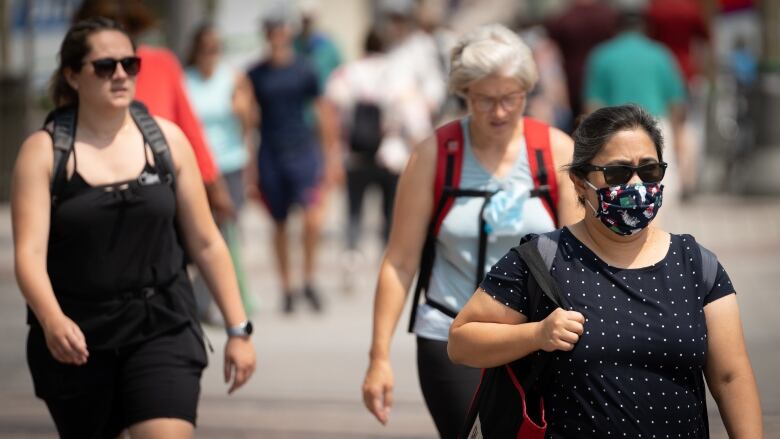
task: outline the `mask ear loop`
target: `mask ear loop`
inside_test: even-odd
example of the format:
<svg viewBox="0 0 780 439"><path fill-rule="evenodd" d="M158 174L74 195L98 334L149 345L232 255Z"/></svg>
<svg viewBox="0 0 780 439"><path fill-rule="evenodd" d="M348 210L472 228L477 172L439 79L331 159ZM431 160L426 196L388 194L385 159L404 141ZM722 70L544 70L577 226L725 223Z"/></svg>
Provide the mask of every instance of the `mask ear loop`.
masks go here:
<svg viewBox="0 0 780 439"><path fill-rule="evenodd" d="M593 216L595 217L599 217L600 213L585 196L580 196L580 200L583 201L590 207L593 212ZM595 191L598 196L598 188L593 185L593 184L586 179L582 180Z"/></svg>

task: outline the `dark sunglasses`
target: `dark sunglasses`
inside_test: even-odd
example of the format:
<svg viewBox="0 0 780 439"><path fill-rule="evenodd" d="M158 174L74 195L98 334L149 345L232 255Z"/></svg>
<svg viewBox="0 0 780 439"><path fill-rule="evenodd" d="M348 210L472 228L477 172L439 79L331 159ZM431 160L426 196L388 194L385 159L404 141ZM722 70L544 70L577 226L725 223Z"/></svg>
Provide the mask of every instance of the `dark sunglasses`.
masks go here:
<svg viewBox="0 0 780 439"><path fill-rule="evenodd" d="M582 167L583 170L588 172L597 171L603 172L604 177L606 184L613 186L629 183L635 172L644 183L655 183L659 182L663 179L668 164L664 162L655 162L638 166L624 165L619 165L599 166L590 164Z"/></svg>
<svg viewBox="0 0 780 439"><path fill-rule="evenodd" d="M96 76L103 79L110 79L114 74L116 70L117 64L121 64L124 71L131 77L135 76L139 73L141 66L141 59L135 56L118 59L110 58L103 58L91 61Z"/></svg>

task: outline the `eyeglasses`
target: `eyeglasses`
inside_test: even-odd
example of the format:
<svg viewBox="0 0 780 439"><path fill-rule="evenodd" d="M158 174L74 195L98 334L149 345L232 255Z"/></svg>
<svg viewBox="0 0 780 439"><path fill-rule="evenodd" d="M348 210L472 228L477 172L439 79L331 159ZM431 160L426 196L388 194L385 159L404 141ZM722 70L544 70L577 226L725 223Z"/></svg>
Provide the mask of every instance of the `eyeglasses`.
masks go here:
<svg viewBox="0 0 780 439"><path fill-rule="evenodd" d="M124 71L131 77L135 76L139 73L141 66L141 59L136 56L132 56L119 59L109 58L103 58L91 61L89 62L93 65L94 71L96 76L103 79L110 79L114 74L116 70L117 64L121 64Z"/></svg>
<svg viewBox="0 0 780 439"><path fill-rule="evenodd" d="M613 186L629 183L635 172L644 183L655 183L659 182L663 179L668 164L664 162L655 162L638 166L622 165L599 166L590 164L583 166L581 169L588 172L597 171L602 171L606 183Z"/></svg>
<svg viewBox="0 0 780 439"><path fill-rule="evenodd" d="M525 92L519 91L520 92L515 92L495 98L486 96L478 95L470 98L475 109L481 112L488 112L494 109L496 105L500 105L503 110L507 112L511 112L519 109L522 105L526 96Z"/></svg>

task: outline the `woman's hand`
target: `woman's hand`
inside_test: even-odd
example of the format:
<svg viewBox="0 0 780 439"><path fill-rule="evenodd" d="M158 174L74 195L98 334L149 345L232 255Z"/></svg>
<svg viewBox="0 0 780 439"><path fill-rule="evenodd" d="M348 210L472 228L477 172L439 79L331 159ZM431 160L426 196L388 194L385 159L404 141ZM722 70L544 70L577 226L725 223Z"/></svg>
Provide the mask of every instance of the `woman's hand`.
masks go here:
<svg viewBox="0 0 780 439"><path fill-rule="evenodd" d="M58 361L62 363L76 365L82 365L87 362L89 355L85 338L78 325L64 314L60 315L42 325L47 346L53 357Z"/></svg>
<svg viewBox="0 0 780 439"><path fill-rule="evenodd" d="M557 308L546 318L539 324L537 338L540 342L542 350L549 352L557 350L568 351L572 350L582 334L584 330L585 317L580 313L575 311L567 311L561 308Z"/></svg>
<svg viewBox="0 0 780 439"><path fill-rule="evenodd" d="M232 379L234 379L228 391L229 394L236 390L249 380L254 371L256 363L254 348L249 337L241 337L236 336L229 337L225 347L224 370L224 377L226 384Z"/></svg>
<svg viewBox="0 0 780 439"><path fill-rule="evenodd" d="M385 426L389 420L390 411L393 403L393 391L394 379L391 365L388 360L371 360L362 388L364 404L369 411Z"/></svg>

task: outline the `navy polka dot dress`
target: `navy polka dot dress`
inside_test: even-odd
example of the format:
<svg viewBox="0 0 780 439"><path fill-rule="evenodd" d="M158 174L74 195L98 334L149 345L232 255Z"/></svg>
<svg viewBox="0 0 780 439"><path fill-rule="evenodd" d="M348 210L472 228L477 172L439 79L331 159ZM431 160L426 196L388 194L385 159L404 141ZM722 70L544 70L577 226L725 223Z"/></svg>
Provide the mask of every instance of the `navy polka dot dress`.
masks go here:
<svg viewBox="0 0 780 439"><path fill-rule="evenodd" d="M734 292L729 277L719 263L715 284L711 291L703 291L701 276L701 257L695 241L690 235L671 235L671 244L665 259L651 266L635 269L622 269L609 266L579 241L569 230L563 228L551 273L560 285L565 306L585 315L584 334L571 352L556 351L543 378L543 394L548 425L546 438L708 438L708 430L703 372L707 348L707 332L703 307L709 303ZM491 270L481 285L482 289L499 301L519 312L526 313L529 302L525 290L528 269L517 253L511 250ZM554 306L544 298L542 316L551 313Z"/></svg>

